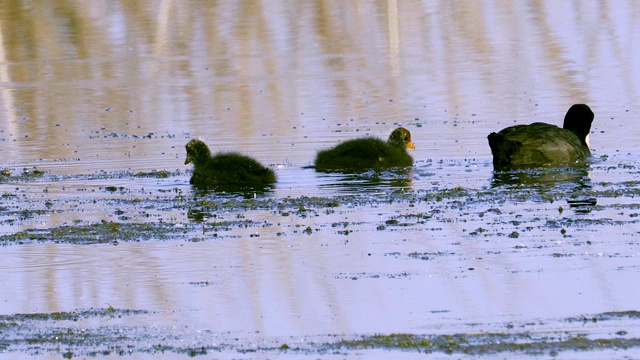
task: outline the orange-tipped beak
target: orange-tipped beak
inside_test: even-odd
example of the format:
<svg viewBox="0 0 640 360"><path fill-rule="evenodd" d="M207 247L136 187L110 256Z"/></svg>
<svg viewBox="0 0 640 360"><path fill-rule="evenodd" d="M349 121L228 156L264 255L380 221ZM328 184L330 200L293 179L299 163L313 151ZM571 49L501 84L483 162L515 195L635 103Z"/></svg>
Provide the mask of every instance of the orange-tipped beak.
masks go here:
<svg viewBox="0 0 640 360"><path fill-rule="evenodd" d="M411 141L410 140L407 144L407 149L415 149L415 146L413 142Z"/></svg>

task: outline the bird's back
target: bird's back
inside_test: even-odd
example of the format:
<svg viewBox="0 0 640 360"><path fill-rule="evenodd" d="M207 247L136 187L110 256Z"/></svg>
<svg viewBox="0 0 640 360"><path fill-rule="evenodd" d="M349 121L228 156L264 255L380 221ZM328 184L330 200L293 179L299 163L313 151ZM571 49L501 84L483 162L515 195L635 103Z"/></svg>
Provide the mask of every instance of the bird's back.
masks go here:
<svg viewBox="0 0 640 360"><path fill-rule="evenodd" d="M204 164L195 168L191 183L199 183L205 185L236 184L264 185L276 182L275 175L272 170L265 167L255 160L249 157L236 153L219 153L211 158Z"/></svg>
<svg viewBox="0 0 640 360"><path fill-rule="evenodd" d="M412 158L408 155L404 149L396 149L380 139L371 137L351 140L342 143L333 148L318 152L315 162L316 170L320 171L331 170L351 170L378 169L386 167L399 166L409 166L413 163Z"/></svg>
<svg viewBox="0 0 640 360"><path fill-rule="evenodd" d="M514 167L547 164L566 164L586 159L590 154L588 147L571 131L553 125L542 123L534 123L529 125L518 125L506 128L497 133L491 133L488 138L492 153L495 167Z"/></svg>

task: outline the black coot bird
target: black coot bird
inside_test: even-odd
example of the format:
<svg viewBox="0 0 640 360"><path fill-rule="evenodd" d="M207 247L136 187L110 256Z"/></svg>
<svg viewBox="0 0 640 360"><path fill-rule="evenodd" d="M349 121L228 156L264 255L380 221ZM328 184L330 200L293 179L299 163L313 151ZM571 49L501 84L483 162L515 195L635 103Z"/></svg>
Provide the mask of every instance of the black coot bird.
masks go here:
<svg viewBox="0 0 640 360"><path fill-rule="evenodd" d="M494 168L499 170L547 165L566 165L586 160L591 154L588 141L588 137L594 117L592 110L586 104L574 104L565 115L563 129L551 124L537 122L529 125L519 125L508 127L497 133L493 132L488 137L489 144L493 155Z"/></svg>
<svg viewBox="0 0 640 360"><path fill-rule="evenodd" d="M276 178L274 172L270 169L263 166L257 161L249 157L234 152L226 153L218 153L213 157L208 147L202 140L192 139L186 145L187 156L184 164L194 163L194 172L189 182L195 186L205 188L228 187L240 187L244 186L257 187L263 187L276 182Z"/></svg>
<svg viewBox="0 0 640 360"><path fill-rule="evenodd" d="M389 138L386 142L378 138L370 137L349 140L329 149L321 151L317 154L315 161L315 170L324 172L341 171L347 172L352 171L380 170L385 168L398 167L405 167L412 166L413 162L413 158L407 153L407 149L416 149L412 141L410 132L406 129L401 127L396 129L390 134Z"/></svg>

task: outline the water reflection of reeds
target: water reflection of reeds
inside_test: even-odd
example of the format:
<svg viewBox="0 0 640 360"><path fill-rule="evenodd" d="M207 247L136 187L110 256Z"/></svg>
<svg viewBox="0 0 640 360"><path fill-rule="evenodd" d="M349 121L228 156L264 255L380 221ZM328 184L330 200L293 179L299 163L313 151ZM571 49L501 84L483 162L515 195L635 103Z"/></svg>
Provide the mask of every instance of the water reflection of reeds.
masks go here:
<svg viewBox="0 0 640 360"><path fill-rule="evenodd" d="M435 138L434 155L418 149L416 158L442 155L465 156L487 150L482 136L471 136L469 132L483 134L507 121L529 119L562 111L568 102L589 101L600 114L608 97L629 105L635 103L634 68L638 57L618 49L633 49L634 37L627 24L637 23L638 12L629 11L629 4L619 2L523 5L501 6L481 3L413 2L322 1L309 3L248 1L236 2L159 2L96 1L92 2L9 2L0 9L0 79L5 85L0 91L0 105L7 120L0 127L13 137L1 151L17 162L43 158L72 158L101 151L100 145L87 141L86 133L106 126L117 132L151 131L174 134L189 133L217 140L240 139L247 153L269 153L271 158L258 159L272 164L288 160L304 165L322 145L317 142L347 120L354 129L382 133L391 122L429 124L429 131L415 136L430 141ZM475 126L447 126L448 121L465 121L472 116L479 120ZM139 144L139 156L156 151L154 144ZM570 22L557 14L576 14ZM68 146L60 146L60 138L69 137ZM447 144L452 139L460 140L462 146ZM610 72L613 61L620 74ZM446 133L450 139L432 135Z"/></svg>

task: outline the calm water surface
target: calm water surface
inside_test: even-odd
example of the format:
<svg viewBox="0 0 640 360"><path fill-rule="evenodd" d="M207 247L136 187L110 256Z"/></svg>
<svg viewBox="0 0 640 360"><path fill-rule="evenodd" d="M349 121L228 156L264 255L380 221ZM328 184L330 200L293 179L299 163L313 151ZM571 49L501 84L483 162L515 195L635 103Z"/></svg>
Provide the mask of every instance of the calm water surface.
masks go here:
<svg viewBox="0 0 640 360"><path fill-rule="evenodd" d="M22 231L43 231L47 241L0 247L0 270L3 274L0 314L41 313L108 307L157 311L152 319L134 319L126 325L175 327L198 341L198 330L244 339L400 332L438 334L507 330L507 324L541 323L537 331L583 331L598 338L623 330L638 338L638 321L598 330L582 329L561 319L605 312L639 310L640 250L637 196L640 136L640 7L634 1L429 2L391 1L291 1L195 2L153 1L133 4L125 1L14 3L0 8L0 166L13 174L0 180L0 242ZM597 115L590 135L594 160L586 173L567 178L535 176L527 183L509 183L494 177L486 134L513 124L543 121L560 125L566 111L572 103L588 103ZM340 203L329 209L320 203L302 211L295 204L248 209L228 205L234 194L198 193L188 184L191 166L184 166L186 141L198 136L216 150L235 150L252 156L275 169L279 181L271 192L256 195L256 201L294 201L308 196ZM319 174L309 168L317 151L353 137L372 135L385 138L398 125L413 132L415 165L409 175L390 173L359 176ZM186 230L177 237L78 245L57 237L54 230L64 226L89 226L104 221L122 224L159 223ZM188 210L199 209L203 199L219 206L206 214L202 231ZM213 230L215 222L250 220L252 225ZM566 199L596 198L598 204L573 209ZM167 177L144 176L166 170ZM374 352L363 357L386 357Z"/></svg>

